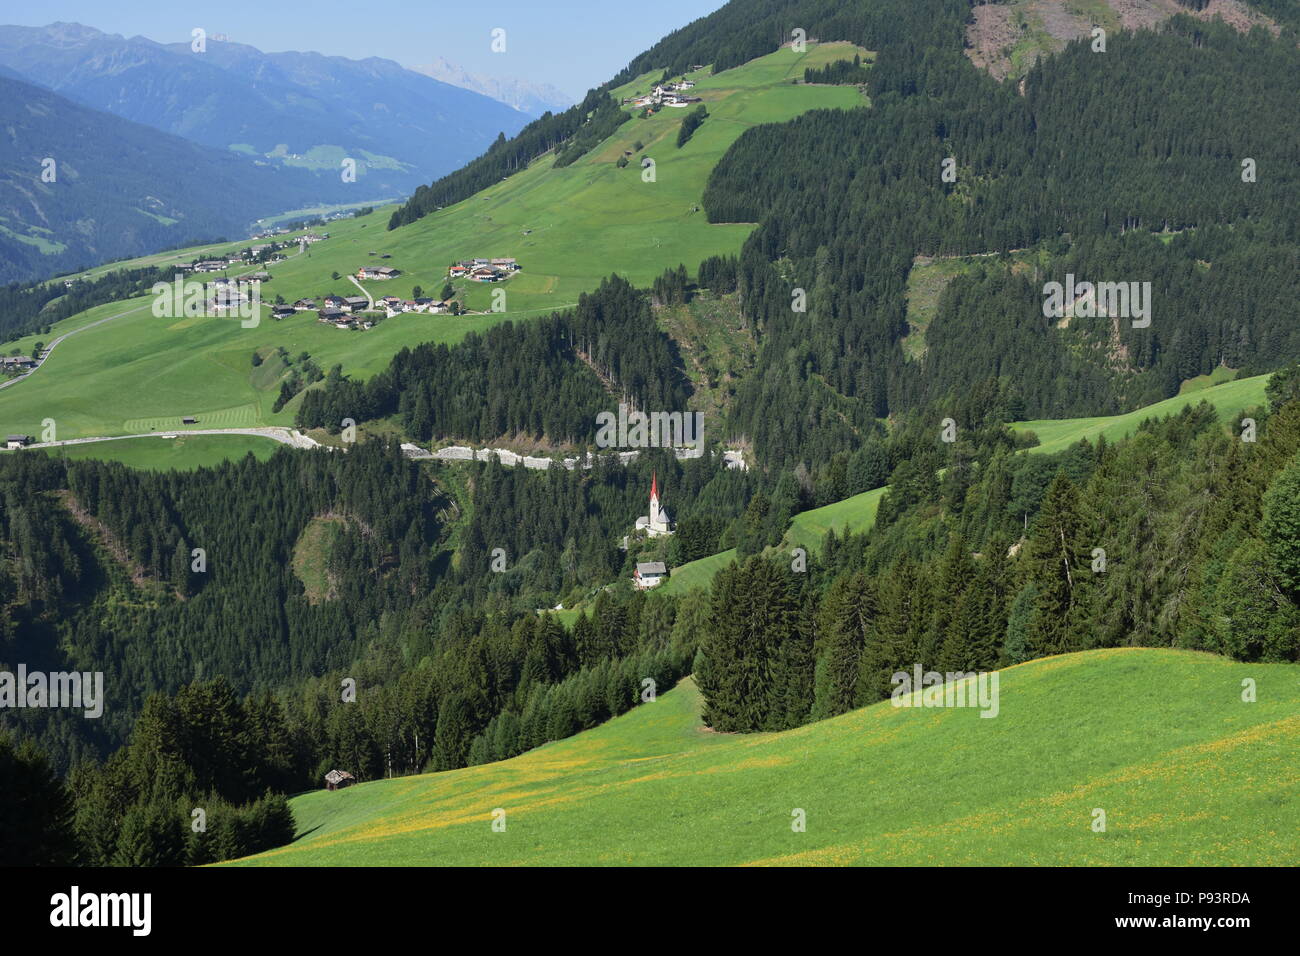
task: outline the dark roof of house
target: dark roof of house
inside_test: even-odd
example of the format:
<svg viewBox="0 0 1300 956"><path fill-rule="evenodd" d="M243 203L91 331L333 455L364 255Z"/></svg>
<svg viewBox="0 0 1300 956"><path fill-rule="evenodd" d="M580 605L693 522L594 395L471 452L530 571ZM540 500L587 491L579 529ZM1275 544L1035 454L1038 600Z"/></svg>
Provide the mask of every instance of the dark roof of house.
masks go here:
<svg viewBox="0 0 1300 956"><path fill-rule="evenodd" d="M664 562L638 562L636 566L637 573L641 575L654 574L662 575L667 572L666 566Z"/></svg>

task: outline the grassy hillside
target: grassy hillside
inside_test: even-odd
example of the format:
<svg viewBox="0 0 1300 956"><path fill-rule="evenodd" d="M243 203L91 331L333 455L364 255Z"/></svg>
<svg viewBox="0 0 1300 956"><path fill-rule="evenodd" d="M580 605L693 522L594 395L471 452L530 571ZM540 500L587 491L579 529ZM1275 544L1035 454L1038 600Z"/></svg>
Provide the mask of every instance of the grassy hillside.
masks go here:
<svg viewBox="0 0 1300 956"><path fill-rule="evenodd" d="M1060 452L1085 437L1094 441L1101 435L1109 441L1117 441L1132 433L1143 420L1177 413L1184 407L1205 400L1215 406L1221 421L1227 421L1245 409L1264 405L1267 374L1206 387L1196 388L1174 397L1127 414L1105 417L1029 421L1012 424L1012 429L1021 432L1033 431L1041 442L1032 451L1044 453Z"/></svg>
<svg viewBox="0 0 1300 956"><path fill-rule="evenodd" d="M867 106L856 87L791 84L806 68L854 55L849 44L827 44L798 55L788 48L712 77L700 70L695 94L703 98L711 116L683 149L675 146L677 130L688 110L667 108L644 121L635 115L611 137L570 167L552 169L552 156L543 156L527 169L461 203L389 233L385 228L392 209L329 224L330 239L267 269L273 278L262 290L264 300L359 294L347 275L379 260L404 272L398 279L365 283L371 294L410 297L415 284L437 295L451 261L473 256L514 256L524 270L497 287L458 281L457 296L472 310L488 312L494 291L505 291L505 312L457 317L411 313L386 320L367 332L353 332L320 325L312 312L245 330L236 319L156 319L144 308L68 339L32 378L0 393L0 431L33 433L44 418L54 417L64 438L130 433L132 423L185 415L223 415L239 425L291 424L297 401L272 414L279 384L255 385L250 377L250 354L283 345L294 356L305 350L323 370L339 362L347 373L364 378L382 370L400 348L428 341L454 342L470 331L509 318L526 318L568 306L614 271L644 286L665 269L683 262L691 269L709 255L738 252L753 226L707 224L700 201L709 172L740 134L753 125L788 120L811 108ZM657 161L655 183L643 182L639 162L644 155ZM45 341L86 321L78 315L56 325ZM144 298L107 313L149 304ZM625 169L616 161L630 151Z"/></svg>
<svg viewBox="0 0 1300 956"><path fill-rule="evenodd" d="M291 845L240 862L263 865L891 864L908 865L1294 865L1300 861L1300 768L1294 757L1300 723L1300 686L1287 665L1241 664L1193 652L1131 648L1100 650L1035 661L1000 672L1000 715L986 720L974 709L899 709L885 703L779 734L722 735L699 726L699 695L690 681L602 727L500 763L443 773L362 784L341 792L314 791L291 801L301 837ZM1241 681L1257 681L1258 703L1241 702ZM807 811L807 832L792 832L792 810ZM1107 812L1106 833L1091 830L1094 808ZM506 832L491 830L495 808L506 810Z"/></svg>
<svg viewBox="0 0 1300 956"><path fill-rule="evenodd" d="M833 528L839 535L848 530L860 533L874 524L880 501L886 489L882 487L825 506L800 513L794 517L781 545L782 549L802 547L811 551L819 549L827 532Z"/></svg>
<svg viewBox="0 0 1300 956"><path fill-rule="evenodd" d="M267 460L280 445L272 439L242 435L179 435L175 438L134 438L59 447L43 450L46 455L71 459L95 459L121 462L131 467L152 470L190 470L200 467L209 467L252 454L259 460Z"/></svg>
<svg viewBox="0 0 1300 956"><path fill-rule="evenodd" d="M735 548L686 563L671 569L670 579L659 587L666 593L679 595L688 591L703 587L708 587L716 573L736 559Z"/></svg>
<svg viewBox="0 0 1300 956"><path fill-rule="evenodd" d="M848 530L860 533L873 525L880 500L886 489L879 488L796 515L777 550L787 552L796 547L802 547L811 552L819 550L827 531L833 528L839 535ZM669 581L661 587L668 593L679 594L710 585L715 574L736 559L735 548L690 562L672 569Z"/></svg>

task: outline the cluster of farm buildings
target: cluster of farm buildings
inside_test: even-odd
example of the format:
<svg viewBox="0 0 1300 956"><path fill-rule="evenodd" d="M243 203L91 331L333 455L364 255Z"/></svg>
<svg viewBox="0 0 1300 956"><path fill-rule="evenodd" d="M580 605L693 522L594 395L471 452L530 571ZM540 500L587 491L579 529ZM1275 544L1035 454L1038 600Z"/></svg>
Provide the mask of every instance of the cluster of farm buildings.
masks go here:
<svg viewBox="0 0 1300 956"><path fill-rule="evenodd" d="M246 290L251 286L260 287L262 283L270 280L271 276L265 272L256 272L229 278L222 277L214 279L205 283L207 306L209 311L216 314L241 307L251 299L251 295Z"/></svg>
<svg viewBox="0 0 1300 956"><path fill-rule="evenodd" d="M242 255L238 254L196 261L181 267L183 271L206 273L223 271L229 267L253 262L282 260L286 257L274 255L282 249L295 242L308 245L328 239L328 234L308 233L296 239L283 242L275 242L252 245Z"/></svg>
<svg viewBox="0 0 1300 956"><path fill-rule="evenodd" d="M297 311L317 311L318 321L334 325L341 329L369 329L374 324L364 318L364 312L381 313L389 317L408 312L434 314L447 314L451 307L450 302L425 297L404 300L396 296L387 296L375 299L373 304L364 296L343 296L331 295L325 297L319 307L315 300L300 299L291 306L276 306L273 310L273 316L279 318Z"/></svg>
<svg viewBox="0 0 1300 956"><path fill-rule="evenodd" d="M686 90L694 89L695 83L690 80L683 79L675 83L657 84L650 93L623 101L637 107L660 107L664 106L682 108L694 103L703 101L701 97L692 97L685 95Z"/></svg>
<svg viewBox="0 0 1300 956"><path fill-rule="evenodd" d="M479 258L457 262L448 268L448 279L464 278L481 282L492 282L501 281L510 277L521 269L515 258L506 257L501 258Z"/></svg>

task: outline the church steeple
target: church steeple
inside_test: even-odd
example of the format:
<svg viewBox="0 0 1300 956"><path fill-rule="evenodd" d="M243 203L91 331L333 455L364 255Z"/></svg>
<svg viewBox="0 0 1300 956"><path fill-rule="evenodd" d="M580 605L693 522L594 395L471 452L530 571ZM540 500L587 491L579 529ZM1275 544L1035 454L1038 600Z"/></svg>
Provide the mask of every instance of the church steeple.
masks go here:
<svg viewBox="0 0 1300 956"><path fill-rule="evenodd" d="M672 522L666 510L661 506L657 478L657 472L652 472L652 484L650 494L648 515L638 519L637 525L638 529L645 529L650 536L664 535L673 533Z"/></svg>

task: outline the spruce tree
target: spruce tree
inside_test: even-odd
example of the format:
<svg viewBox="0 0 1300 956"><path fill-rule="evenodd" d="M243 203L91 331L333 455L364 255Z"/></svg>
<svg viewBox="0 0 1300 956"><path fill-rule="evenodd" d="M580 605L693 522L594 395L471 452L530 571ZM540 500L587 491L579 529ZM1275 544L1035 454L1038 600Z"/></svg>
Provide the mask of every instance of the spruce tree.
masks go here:
<svg viewBox="0 0 1300 956"><path fill-rule="evenodd" d="M1087 556L1091 552L1083 535L1083 521L1079 512L1077 487L1061 470L1048 487L1025 548L1027 579L1036 587L1034 626L1029 636L1030 650L1034 656L1062 653L1079 648L1080 639L1071 632L1074 611L1087 575L1091 573Z"/></svg>

